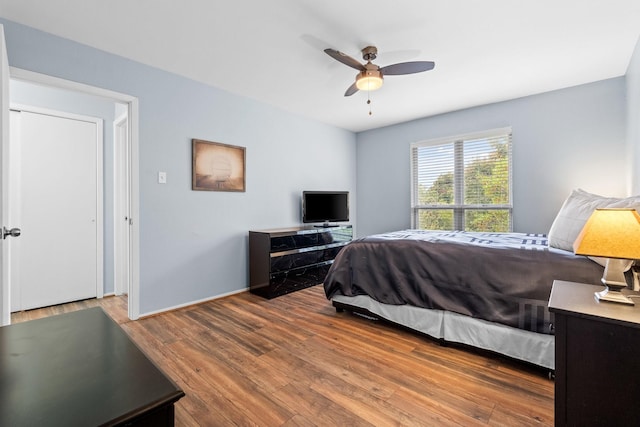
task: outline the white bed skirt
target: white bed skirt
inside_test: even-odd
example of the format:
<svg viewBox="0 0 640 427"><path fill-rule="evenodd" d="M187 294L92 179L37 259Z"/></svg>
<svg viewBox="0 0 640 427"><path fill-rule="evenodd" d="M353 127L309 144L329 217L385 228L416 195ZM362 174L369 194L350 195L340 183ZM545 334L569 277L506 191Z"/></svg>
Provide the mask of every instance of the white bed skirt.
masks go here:
<svg viewBox="0 0 640 427"><path fill-rule="evenodd" d="M555 358L554 354L555 340L554 335L541 334L514 328L504 325L446 311L429 309L405 305L391 305L380 303L364 295L352 297L340 295L334 295L332 300L340 303L365 309L382 318L445 341L464 344L491 351L553 370L555 366Z"/></svg>

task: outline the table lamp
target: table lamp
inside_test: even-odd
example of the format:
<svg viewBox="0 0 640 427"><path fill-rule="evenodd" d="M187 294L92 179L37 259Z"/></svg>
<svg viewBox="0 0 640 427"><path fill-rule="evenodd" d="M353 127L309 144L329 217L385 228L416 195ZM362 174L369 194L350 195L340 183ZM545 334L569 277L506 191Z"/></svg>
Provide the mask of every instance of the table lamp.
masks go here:
<svg viewBox="0 0 640 427"><path fill-rule="evenodd" d="M573 245L574 252L579 255L603 257L607 258L603 276L601 280L607 289L594 294L599 301L607 301L625 304L634 305L633 301L620 292L628 285L623 272L629 269L635 260L640 258L640 216L635 209L595 209L578 236Z"/></svg>

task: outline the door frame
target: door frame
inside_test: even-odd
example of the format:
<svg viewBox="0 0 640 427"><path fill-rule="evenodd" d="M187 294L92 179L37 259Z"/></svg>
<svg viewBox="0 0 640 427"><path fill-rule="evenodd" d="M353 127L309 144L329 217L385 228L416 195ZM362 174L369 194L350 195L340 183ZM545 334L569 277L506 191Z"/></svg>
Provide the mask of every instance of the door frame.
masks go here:
<svg viewBox="0 0 640 427"><path fill-rule="evenodd" d="M131 281L130 258L130 203L129 190L130 186L129 153L129 118L126 112L114 119L113 126L114 148L113 146L114 162L113 184L114 192L113 216L114 220L114 260L113 271L115 295L129 294Z"/></svg>
<svg viewBox="0 0 640 427"><path fill-rule="evenodd" d="M11 228L11 225L6 224L8 207L8 196L9 156L8 149L10 136L9 127L9 123L10 119L9 114L9 78L10 70L6 48L4 28L0 23L0 146L0 222L4 222L0 225L3 234L5 225ZM11 315L10 311L11 299L9 290L10 286L9 261L9 255L8 244L5 244L4 234L2 237L2 242L0 242L0 296L0 325L4 326L10 324Z"/></svg>
<svg viewBox="0 0 640 427"><path fill-rule="evenodd" d="M130 214L129 219L130 235L130 254L129 258L130 264L129 268L131 281L128 297L128 317L132 320L138 320L140 311L139 296L140 289L139 276L140 255L139 246L139 124L139 103L137 98L130 95L88 85L14 67L9 67L9 78L36 84L83 93L104 98L115 103L126 104L129 121L128 134L129 145L128 168L130 172L129 189ZM117 198L122 196L118 194L113 195Z"/></svg>
<svg viewBox="0 0 640 427"><path fill-rule="evenodd" d="M96 156L95 160L96 174L96 204L95 208L96 228L96 298L103 298L104 294L104 212L103 208L104 202L104 148L103 119L99 118L52 109L23 104L10 103L10 110L47 116L90 123L96 125ZM16 168L16 160L13 156L15 146L14 141L10 141L10 156L11 160L10 171L10 191L9 196L13 203L21 204L20 183L20 170ZM9 209L9 223L16 224L21 224L20 210L10 204ZM19 280L18 276L20 272L10 267L11 283L15 283ZM19 244L19 239L10 243L9 248L13 248ZM15 257L14 249L9 249L12 259ZM19 193L13 194L12 189L16 189ZM17 266L11 260L12 267ZM11 285L14 290L15 285Z"/></svg>

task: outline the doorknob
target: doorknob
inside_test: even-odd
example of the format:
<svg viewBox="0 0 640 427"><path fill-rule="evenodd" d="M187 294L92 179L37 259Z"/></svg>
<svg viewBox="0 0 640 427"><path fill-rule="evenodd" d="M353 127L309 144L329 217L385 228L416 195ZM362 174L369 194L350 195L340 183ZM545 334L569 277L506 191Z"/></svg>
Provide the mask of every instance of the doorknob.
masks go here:
<svg viewBox="0 0 640 427"><path fill-rule="evenodd" d="M9 230L5 227L3 225L3 231L2 238L5 239L9 236L16 237L20 236L21 232L22 231L18 228L13 228Z"/></svg>

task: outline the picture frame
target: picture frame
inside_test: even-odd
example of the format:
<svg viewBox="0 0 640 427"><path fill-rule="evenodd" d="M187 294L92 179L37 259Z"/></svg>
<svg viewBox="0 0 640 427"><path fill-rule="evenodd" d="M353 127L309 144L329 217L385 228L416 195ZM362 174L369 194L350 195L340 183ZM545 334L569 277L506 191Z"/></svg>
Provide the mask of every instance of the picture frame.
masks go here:
<svg viewBox="0 0 640 427"><path fill-rule="evenodd" d="M192 138L192 190L205 191L245 192L246 186L246 149L243 147Z"/></svg>

